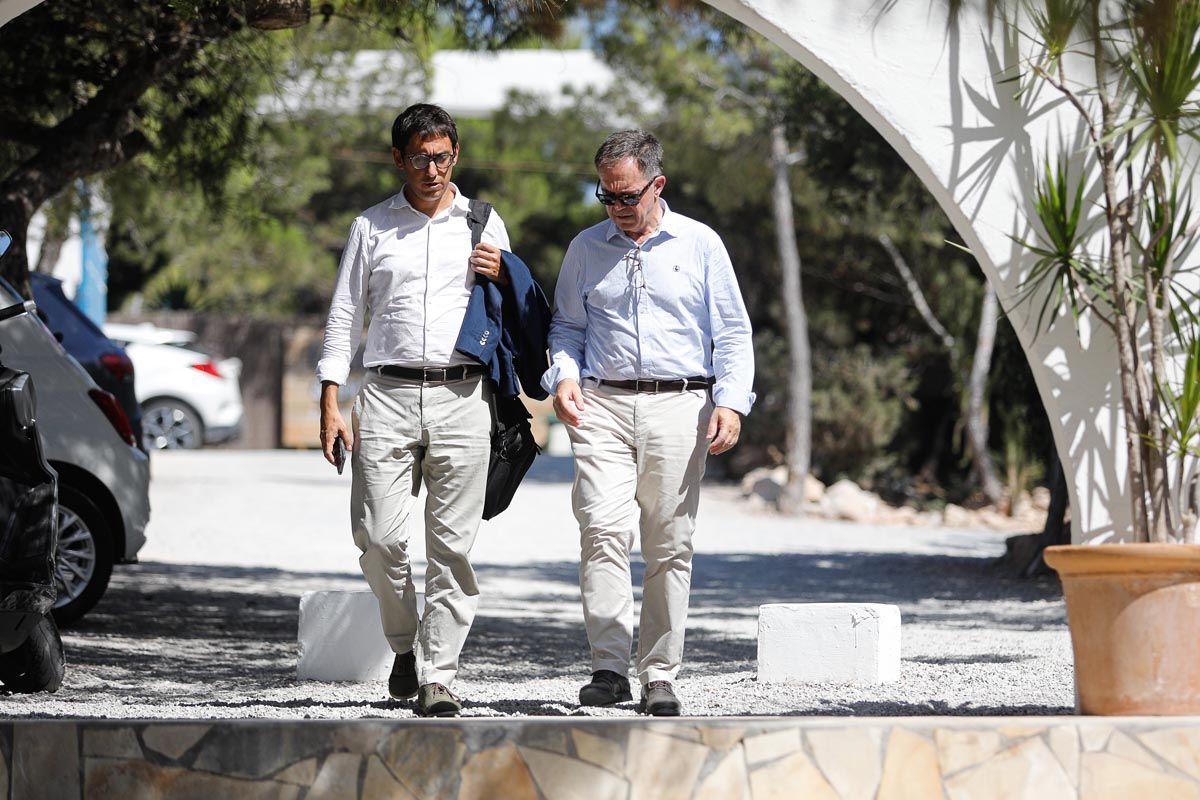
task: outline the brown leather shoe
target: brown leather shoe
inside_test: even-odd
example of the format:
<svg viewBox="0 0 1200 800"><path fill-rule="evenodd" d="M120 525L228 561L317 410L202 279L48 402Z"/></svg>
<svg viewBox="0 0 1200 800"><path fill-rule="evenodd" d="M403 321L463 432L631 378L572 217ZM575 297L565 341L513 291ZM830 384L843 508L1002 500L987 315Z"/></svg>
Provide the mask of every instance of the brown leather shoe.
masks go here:
<svg viewBox="0 0 1200 800"><path fill-rule="evenodd" d="M420 686L416 711L420 717L454 717L458 716L462 708L461 700L451 693L447 687L437 682Z"/></svg>
<svg viewBox="0 0 1200 800"><path fill-rule="evenodd" d="M669 681L651 681L642 688L640 701L638 707L638 712L655 716L679 716L682 711L680 702L674 693L672 685Z"/></svg>

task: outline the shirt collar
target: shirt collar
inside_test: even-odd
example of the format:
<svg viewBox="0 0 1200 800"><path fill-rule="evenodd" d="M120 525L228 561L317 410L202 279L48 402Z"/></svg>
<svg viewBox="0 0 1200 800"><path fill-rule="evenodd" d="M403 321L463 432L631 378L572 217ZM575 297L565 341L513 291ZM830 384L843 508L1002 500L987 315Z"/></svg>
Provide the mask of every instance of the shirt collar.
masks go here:
<svg viewBox="0 0 1200 800"><path fill-rule="evenodd" d="M451 205L448 209L449 213L455 213L464 216L469 212L469 201L452 181L449 188L454 192L454 198ZM389 203L389 209L408 209L415 213L420 213L411 204L402 188L397 194L392 197Z"/></svg>
<svg viewBox="0 0 1200 800"><path fill-rule="evenodd" d="M659 197L658 202L662 211L662 215L657 229L650 238L653 238L661 232L670 232L673 225L673 215L665 199ZM609 217L606 238L610 241L618 237L625 236L625 233Z"/></svg>

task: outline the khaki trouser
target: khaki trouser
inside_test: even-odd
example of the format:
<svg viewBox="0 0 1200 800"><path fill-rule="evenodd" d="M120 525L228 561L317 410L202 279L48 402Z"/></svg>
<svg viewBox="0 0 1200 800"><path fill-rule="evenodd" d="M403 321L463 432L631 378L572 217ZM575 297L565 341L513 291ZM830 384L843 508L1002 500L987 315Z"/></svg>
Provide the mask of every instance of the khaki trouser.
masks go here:
<svg viewBox="0 0 1200 800"><path fill-rule="evenodd" d="M360 566L379 603L383 631L394 653L416 650L418 682L451 685L457 671L459 656L476 611L479 591L469 555L481 521L490 448L490 384L480 377L439 385L430 385L371 373L355 401L353 426L357 445L352 455L351 517L354 540L361 551ZM425 612L419 619L408 551L409 516L423 480L428 493L425 507L426 547Z"/></svg>
<svg viewBox="0 0 1200 800"><path fill-rule="evenodd" d="M580 580L586 628L592 652L592 669L627 673L632 643L633 603L630 563L632 513L636 502L645 568L639 634L637 672L640 682L674 679L681 665L690 587L693 534L708 445L706 433L712 409L707 390L645 395L601 385L588 378L582 384L585 404L581 426L569 429L576 465L572 501L581 532Z"/></svg>

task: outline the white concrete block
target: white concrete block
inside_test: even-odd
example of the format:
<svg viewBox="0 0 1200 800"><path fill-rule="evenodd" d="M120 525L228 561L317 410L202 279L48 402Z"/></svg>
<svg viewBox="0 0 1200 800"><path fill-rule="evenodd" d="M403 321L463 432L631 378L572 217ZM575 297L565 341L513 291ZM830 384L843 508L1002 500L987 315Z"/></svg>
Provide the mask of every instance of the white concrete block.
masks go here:
<svg viewBox="0 0 1200 800"><path fill-rule="evenodd" d="M794 683L825 682L871 684L892 682L899 678L900 658L900 613L896 605L861 603L815 603L811 604L768 604L760 606L758 641L758 680L765 683Z"/></svg>
<svg viewBox="0 0 1200 800"><path fill-rule="evenodd" d="M369 591L323 591L305 592L300 598L298 636L300 651L297 672L300 680L367 682L387 679L393 660L393 653L382 632L378 602L373 593ZM423 594L417 593L418 612L423 613Z"/></svg>

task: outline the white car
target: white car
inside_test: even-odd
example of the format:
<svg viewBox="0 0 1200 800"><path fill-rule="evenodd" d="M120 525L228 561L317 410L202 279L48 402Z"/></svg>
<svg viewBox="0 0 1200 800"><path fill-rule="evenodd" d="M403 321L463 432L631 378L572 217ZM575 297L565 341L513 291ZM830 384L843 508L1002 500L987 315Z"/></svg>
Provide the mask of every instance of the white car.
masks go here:
<svg viewBox="0 0 1200 800"><path fill-rule="evenodd" d="M236 438L241 432L243 409L239 381L242 364L237 358L217 359L195 344L196 335L190 331L161 328L148 323L136 325L109 323L104 325L106 336L123 345L134 366L134 392L142 409L143 440L147 450L158 449L195 448Z"/></svg>
<svg viewBox="0 0 1200 800"><path fill-rule="evenodd" d="M149 457L138 448L129 420L113 396L101 390L75 359L70 356L37 316L35 304L20 297L9 285L0 280L0 356L6 366L30 373L36 394L38 421L47 460L58 474L58 544L54 568L58 594L54 609L55 618L64 625L85 613L105 594L114 562L133 562L145 541L145 529L149 519Z"/></svg>

